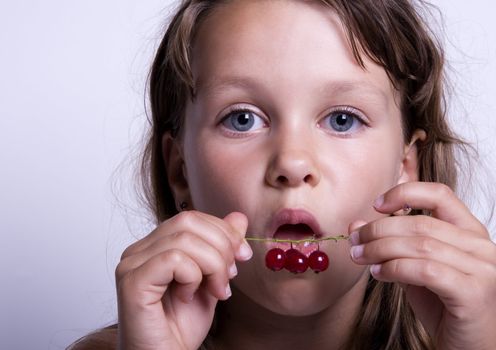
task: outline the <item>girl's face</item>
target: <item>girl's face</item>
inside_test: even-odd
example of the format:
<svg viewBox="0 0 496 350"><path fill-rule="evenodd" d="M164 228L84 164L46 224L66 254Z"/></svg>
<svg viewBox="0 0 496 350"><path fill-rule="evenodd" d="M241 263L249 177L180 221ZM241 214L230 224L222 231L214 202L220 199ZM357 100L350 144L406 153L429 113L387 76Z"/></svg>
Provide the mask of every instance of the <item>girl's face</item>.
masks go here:
<svg viewBox="0 0 496 350"><path fill-rule="evenodd" d="M329 8L317 2L289 1L233 1L216 9L200 26L194 43L192 67L197 87L196 96L187 106L181 146L184 157L184 170L194 208L221 217L232 211L243 212L249 220L248 236L272 236L279 227L279 237L305 235L291 231L291 226L280 227L285 223L292 224L311 214L320 228L309 234L335 235L348 233L348 225L358 219L370 221L381 217L372 207L375 198L404 179L402 163L404 155L399 97L383 69L364 56L365 69L361 68L354 58L339 19ZM233 282L234 286L253 301L277 313L296 315L313 314L357 291L363 292L369 273L349 259L349 245L346 241L328 242L319 245L330 257L330 268L319 275L311 272L295 275L286 271L272 272L264 266L264 254L275 244L253 243L254 256L248 263L238 264L239 275ZM300 225L304 232L308 227Z"/></svg>

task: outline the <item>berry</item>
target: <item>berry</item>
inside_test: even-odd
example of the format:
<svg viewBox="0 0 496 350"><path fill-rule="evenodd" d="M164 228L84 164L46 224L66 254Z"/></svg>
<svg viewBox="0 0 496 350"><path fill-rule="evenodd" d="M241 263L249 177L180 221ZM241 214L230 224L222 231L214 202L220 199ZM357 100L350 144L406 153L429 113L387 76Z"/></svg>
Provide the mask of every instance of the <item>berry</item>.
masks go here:
<svg viewBox="0 0 496 350"><path fill-rule="evenodd" d="M265 259L265 263L267 267L268 268L274 271L278 271L282 269L285 265L286 255L284 251L282 249L278 248L274 248L269 250L266 254Z"/></svg>
<svg viewBox="0 0 496 350"><path fill-rule="evenodd" d="M302 273L306 271L308 267L308 258L302 253L298 249L291 248L285 252L286 258L284 268L293 273Z"/></svg>
<svg viewBox="0 0 496 350"><path fill-rule="evenodd" d="M311 253L308 259L308 264L311 269L316 273L318 273L324 271L328 268L329 264L329 259L326 253L323 252L319 250L316 250Z"/></svg>

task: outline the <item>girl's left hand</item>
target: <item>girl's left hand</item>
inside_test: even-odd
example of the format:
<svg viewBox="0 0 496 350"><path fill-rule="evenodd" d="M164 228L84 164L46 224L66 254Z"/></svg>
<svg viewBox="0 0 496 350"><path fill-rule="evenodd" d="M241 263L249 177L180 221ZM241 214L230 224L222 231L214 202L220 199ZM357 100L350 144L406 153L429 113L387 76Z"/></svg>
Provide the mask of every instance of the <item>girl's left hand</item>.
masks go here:
<svg viewBox="0 0 496 350"><path fill-rule="evenodd" d="M358 264L371 265L370 270L373 277L380 281L401 283L406 290L406 296L414 312L434 340L437 349L492 350L496 349L496 246L491 240L487 230L455 195L451 189L443 184L433 183L410 182L396 186L387 192L377 200L374 206L380 213L391 214L402 209L407 205L414 209L423 209L429 211L432 215L398 216L391 216L377 220L359 227L350 235L352 259Z"/></svg>

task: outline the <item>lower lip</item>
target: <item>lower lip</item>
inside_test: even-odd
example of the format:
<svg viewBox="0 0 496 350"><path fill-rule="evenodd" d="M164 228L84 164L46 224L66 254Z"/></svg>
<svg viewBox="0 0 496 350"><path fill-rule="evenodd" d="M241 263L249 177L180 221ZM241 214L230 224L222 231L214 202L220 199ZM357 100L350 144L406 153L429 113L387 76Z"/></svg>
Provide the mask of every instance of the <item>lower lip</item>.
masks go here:
<svg viewBox="0 0 496 350"><path fill-rule="evenodd" d="M279 248L285 251L289 249L293 248L298 250L306 256L308 257L312 252L318 250L319 248L318 244L314 242L302 242L298 243L282 242L273 242L271 243L270 244L270 249L273 248Z"/></svg>

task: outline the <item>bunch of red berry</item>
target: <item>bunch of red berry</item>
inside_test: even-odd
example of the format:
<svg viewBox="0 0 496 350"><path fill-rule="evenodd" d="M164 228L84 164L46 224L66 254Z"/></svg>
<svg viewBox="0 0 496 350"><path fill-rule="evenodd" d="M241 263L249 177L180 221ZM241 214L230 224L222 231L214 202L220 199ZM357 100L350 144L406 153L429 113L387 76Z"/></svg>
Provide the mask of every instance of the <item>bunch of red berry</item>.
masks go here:
<svg viewBox="0 0 496 350"><path fill-rule="evenodd" d="M313 251L308 257L298 250L294 248L291 248L285 251L279 248L273 248L268 251L265 258L266 267L274 271L278 271L284 268L293 273L304 273L309 267L316 273L324 271L329 267L329 259L326 253L319 250Z"/></svg>

